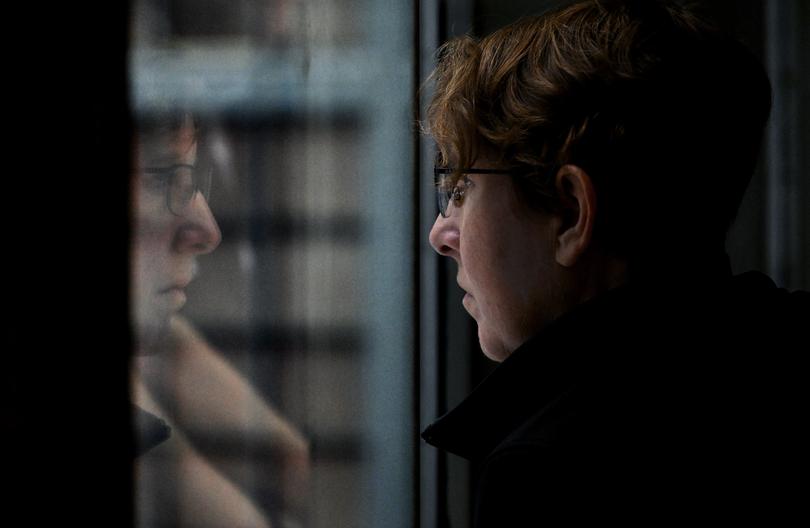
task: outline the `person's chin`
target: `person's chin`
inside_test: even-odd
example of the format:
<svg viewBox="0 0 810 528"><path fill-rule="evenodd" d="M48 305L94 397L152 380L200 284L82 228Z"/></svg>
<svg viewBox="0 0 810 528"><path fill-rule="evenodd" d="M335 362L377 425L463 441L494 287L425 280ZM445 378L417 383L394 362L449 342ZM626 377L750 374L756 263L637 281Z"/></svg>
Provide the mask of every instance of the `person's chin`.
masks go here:
<svg viewBox="0 0 810 528"><path fill-rule="evenodd" d="M135 353L138 355L152 355L158 353L165 347L170 331L171 314L166 312L165 317L152 317L145 321L139 321L136 330L136 340Z"/></svg>
<svg viewBox="0 0 810 528"><path fill-rule="evenodd" d="M506 359L510 355L511 351L502 343L498 340L487 334L486 330L479 324L478 327L478 331L479 343L482 351L487 358L499 363Z"/></svg>

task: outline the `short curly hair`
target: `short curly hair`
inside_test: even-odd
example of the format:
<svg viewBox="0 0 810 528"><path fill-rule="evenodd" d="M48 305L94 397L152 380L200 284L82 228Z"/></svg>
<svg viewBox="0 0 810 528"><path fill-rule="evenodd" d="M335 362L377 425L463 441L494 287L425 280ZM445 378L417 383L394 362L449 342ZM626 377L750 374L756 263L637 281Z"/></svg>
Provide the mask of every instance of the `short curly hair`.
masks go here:
<svg viewBox="0 0 810 528"><path fill-rule="evenodd" d="M764 68L750 51L678 3L649 0L589 0L513 23L480 40L466 36L449 41L438 50L436 67L431 77L435 87L424 127L437 143L439 163L462 169L471 166L482 153L529 176L516 178L516 186L539 208L553 211L558 204L551 170L569 163L584 167L595 184L599 206L594 237L611 250L627 255L652 232L670 237L699 237L707 241L723 239L736 213L755 166L771 104L771 86Z"/></svg>

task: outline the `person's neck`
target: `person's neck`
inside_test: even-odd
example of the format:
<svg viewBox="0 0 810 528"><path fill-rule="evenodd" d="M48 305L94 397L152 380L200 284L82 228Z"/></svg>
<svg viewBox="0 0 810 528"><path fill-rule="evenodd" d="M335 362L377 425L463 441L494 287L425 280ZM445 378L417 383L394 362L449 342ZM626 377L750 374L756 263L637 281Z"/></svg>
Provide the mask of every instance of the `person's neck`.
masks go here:
<svg viewBox="0 0 810 528"><path fill-rule="evenodd" d="M622 286L628 282L628 267L626 259L603 253L591 253L576 269L572 269L570 275L566 278L569 282L568 287L564 289L567 293L567 298L564 302L565 309L561 313L569 311L577 306L585 303L607 292Z"/></svg>
<svg viewBox="0 0 810 528"><path fill-rule="evenodd" d="M636 283L661 284L673 285L711 282L730 275L731 271L729 258L724 248L721 246L687 252L671 252L661 251L648 253L642 258L633 259L628 265L627 282Z"/></svg>

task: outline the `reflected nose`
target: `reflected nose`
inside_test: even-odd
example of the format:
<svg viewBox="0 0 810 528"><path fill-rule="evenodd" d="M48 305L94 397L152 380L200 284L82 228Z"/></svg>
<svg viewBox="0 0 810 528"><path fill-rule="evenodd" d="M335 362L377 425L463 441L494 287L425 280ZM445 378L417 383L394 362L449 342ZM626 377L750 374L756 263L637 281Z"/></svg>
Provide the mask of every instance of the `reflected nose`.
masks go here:
<svg viewBox="0 0 810 528"><path fill-rule="evenodd" d="M459 247L460 233L456 221L453 216L445 218L438 214L429 235L429 240L431 245L435 251L444 256L451 257L458 261L460 256L459 251Z"/></svg>
<svg viewBox="0 0 810 528"><path fill-rule="evenodd" d="M185 212L175 240L176 249L181 252L188 252L196 254L206 254L214 250L221 243L221 231L204 195L197 191L189 204Z"/></svg>

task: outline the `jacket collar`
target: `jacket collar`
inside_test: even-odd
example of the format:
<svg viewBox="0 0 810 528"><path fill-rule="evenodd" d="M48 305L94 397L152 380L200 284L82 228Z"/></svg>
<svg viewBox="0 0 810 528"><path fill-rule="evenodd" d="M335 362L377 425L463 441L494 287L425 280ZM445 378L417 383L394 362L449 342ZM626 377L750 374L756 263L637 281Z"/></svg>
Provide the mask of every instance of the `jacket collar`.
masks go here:
<svg viewBox="0 0 810 528"><path fill-rule="evenodd" d="M429 444L471 460L486 456L513 430L571 386L594 366L591 342L605 330L611 329L608 319L618 321L620 306L628 292L622 287L602 295L578 307L561 317L516 350L482 381L462 403L426 428L422 436ZM579 331L588 327L588 332Z"/></svg>
<svg viewBox="0 0 810 528"><path fill-rule="evenodd" d="M425 429L422 434L423 439L434 446L471 460L485 457L516 428L567 390L590 375L601 372L606 368L621 369L624 361L633 361L615 347L606 347L604 343L620 344L640 328L649 328L664 310L670 310L673 299L689 297L689 292L701 289L711 282L731 276L728 260L726 256L719 262L715 261L700 274L687 273L652 283L640 278L586 302L560 317L516 350L482 381L464 401Z"/></svg>

